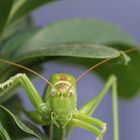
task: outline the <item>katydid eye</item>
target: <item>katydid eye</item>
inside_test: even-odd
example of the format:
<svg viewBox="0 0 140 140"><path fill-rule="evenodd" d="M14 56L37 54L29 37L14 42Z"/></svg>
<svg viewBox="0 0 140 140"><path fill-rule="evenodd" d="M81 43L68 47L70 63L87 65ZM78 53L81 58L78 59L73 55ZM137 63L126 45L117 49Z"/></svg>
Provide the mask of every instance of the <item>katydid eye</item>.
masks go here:
<svg viewBox="0 0 140 140"><path fill-rule="evenodd" d="M73 91L70 91L68 93L71 97L73 93Z"/></svg>

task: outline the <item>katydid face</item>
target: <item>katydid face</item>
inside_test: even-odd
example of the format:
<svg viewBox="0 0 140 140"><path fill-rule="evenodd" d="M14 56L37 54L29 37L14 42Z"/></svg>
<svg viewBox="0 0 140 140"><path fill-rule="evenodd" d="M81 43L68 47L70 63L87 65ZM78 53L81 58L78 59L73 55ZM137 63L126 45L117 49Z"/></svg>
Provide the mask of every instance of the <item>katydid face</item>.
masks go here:
<svg viewBox="0 0 140 140"><path fill-rule="evenodd" d="M46 96L46 100L51 108L52 113L51 116L57 126L64 126L70 121L72 117L72 113L76 107L76 94L75 79L74 77L68 74L64 73L56 73L51 76L50 81L54 86L56 88L48 87L48 89L45 96ZM51 98L48 97L52 96L51 97ZM72 84L72 88L71 86Z"/></svg>

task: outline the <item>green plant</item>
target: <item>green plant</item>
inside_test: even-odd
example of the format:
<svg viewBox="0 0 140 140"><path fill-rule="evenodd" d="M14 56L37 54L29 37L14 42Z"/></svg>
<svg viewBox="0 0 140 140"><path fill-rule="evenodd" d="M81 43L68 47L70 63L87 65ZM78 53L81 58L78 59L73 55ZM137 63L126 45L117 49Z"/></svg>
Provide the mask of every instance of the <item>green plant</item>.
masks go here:
<svg viewBox="0 0 140 140"><path fill-rule="evenodd" d="M140 69L139 64L140 56L139 52L129 53L132 60L129 64L133 68L131 69L122 64L117 65L117 62L121 59L117 56L122 56L123 60L128 63L128 57L122 52L131 49L137 45L129 35L109 23L103 21L90 19L70 19L57 22L45 27L40 28L35 26L27 16L31 11L39 6L54 0L36 0L29 2L26 0L16 1L18 0L6 0L0 2L0 42L0 54L2 59L9 59L15 62L29 67L39 72L42 67L41 63L53 59L59 59L69 57L69 63L73 63L85 66L89 68L92 65L100 61L100 59L106 59L101 62L109 60L115 57L110 63L115 63L116 65L112 67L112 72L115 76L110 78L102 91L94 98L82 107L79 112L71 110L71 115L67 115L68 118L71 125L83 127L96 133L99 139L101 139L105 130L105 124L101 121L90 117L91 112L95 109L105 93L112 86L113 93L114 119L114 140L118 140L117 106L116 85L116 76L118 81L118 92L120 97L127 98L133 97L140 90L140 80L138 77ZM9 88L5 88L5 90L1 90L1 94L0 101L3 106L0 106L0 138L4 140L27 138L33 136L39 139L46 139L47 136L42 133L33 123L21 122L18 118L22 119L21 112L26 112L31 118L37 122L37 118L41 119L43 117L41 124L46 124L46 117L44 120L44 112L40 106L44 103L34 88L33 90L28 89L29 85L33 86L26 76L22 79L22 75L17 75L6 82L0 85L1 89L10 84ZM52 129L52 125L50 125L43 127L50 139L64 139L64 128L56 128L60 125L65 126L69 122L60 119L62 118L57 119L56 110L52 113L48 112L48 107L45 112L50 117L48 121L53 122L53 130L49 132L49 128ZM19 97L15 96L11 89L16 88L19 80L25 88L35 108L41 115L39 117L37 112L27 113L20 101L18 103ZM6 81L10 77L20 72L28 73L17 68L0 62L0 81L2 82ZM97 73L105 80L109 77L108 67L105 65L103 69L98 69ZM59 87L54 87L54 82L52 81L47 90L59 90ZM53 106L50 97L45 108L49 106L52 110ZM94 127L94 124L104 129L103 132ZM72 127L68 125L66 133L67 135ZM14 133L10 131L11 128L15 129ZM135 81L134 85L128 81ZM129 73L136 73L133 76ZM72 120L69 116L73 115ZM29 84L25 84L28 80ZM88 124L93 122L93 125ZM33 92L35 95L31 96ZM127 86L127 89L123 88ZM29 75L34 76L30 73ZM69 84L73 84L73 82Z"/></svg>

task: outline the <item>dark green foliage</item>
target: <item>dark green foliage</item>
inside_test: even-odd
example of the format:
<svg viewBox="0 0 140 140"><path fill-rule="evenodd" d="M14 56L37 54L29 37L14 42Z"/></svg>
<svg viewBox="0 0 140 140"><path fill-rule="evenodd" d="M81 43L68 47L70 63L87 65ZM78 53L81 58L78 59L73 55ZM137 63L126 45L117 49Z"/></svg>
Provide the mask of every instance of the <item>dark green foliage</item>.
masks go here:
<svg viewBox="0 0 140 140"><path fill-rule="evenodd" d="M46 139L37 128L37 132L36 129L31 129L20 121L14 114L2 106L0 104L0 139L3 140L18 140L22 138L31 137L33 136L41 140Z"/></svg>
<svg viewBox="0 0 140 140"><path fill-rule="evenodd" d="M41 66L42 62L51 60L56 59L62 60L63 57L63 62L68 63L73 63L84 66L88 69L89 67L105 58L116 57L120 55L120 51L129 49L137 46L137 43L127 33L123 31L119 28L107 22L91 19L72 19L60 21L46 26L41 28L37 27L32 23L29 13L40 6L48 3L56 1L54 0L30 0L30 2L27 0L5 0L3 1L1 0L0 5L0 58L11 60L25 65L26 66L33 68L42 72ZM137 52L132 52L128 54L131 58L131 61L126 67L121 59L122 58L116 58L105 64L97 69L96 71L99 76L105 80L109 77L110 74L115 74L118 78L118 92L120 97L127 98L131 98L135 96L140 90L140 80L139 76L140 67L139 63L140 59L140 54L137 50ZM8 108L7 110L4 106L0 106L0 139L5 140L13 140L19 139L23 137L30 137L32 136L43 140L44 136L33 124L25 123L29 125L24 125L13 113L20 117L20 113L24 110L20 100L16 95L13 99L11 96L0 99L0 101L6 101L4 105ZM21 73L21 69L6 64L0 63L0 82L2 82L14 74L20 71ZM13 101L19 103L13 105ZM14 130L15 133L11 132L11 129ZM16 105L18 108L14 109ZM12 96L15 94L10 94ZM16 101L20 101L20 103ZM9 105L7 104L9 101Z"/></svg>
<svg viewBox="0 0 140 140"><path fill-rule="evenodd" d="M6 22L7 22L10 11L12 7L13 1L14 0L3 0L5 1L1 0L0 3L0 35L1 33L2 32L4 27L5 27Z"/></svg>

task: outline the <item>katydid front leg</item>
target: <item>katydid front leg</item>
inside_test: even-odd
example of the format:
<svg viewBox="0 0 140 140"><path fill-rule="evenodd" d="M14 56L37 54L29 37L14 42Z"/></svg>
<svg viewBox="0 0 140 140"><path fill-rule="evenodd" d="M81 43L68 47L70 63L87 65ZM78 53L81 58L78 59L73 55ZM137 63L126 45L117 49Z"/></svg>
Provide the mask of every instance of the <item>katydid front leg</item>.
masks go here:
<svg viewBox="0 0 140 140"><path fill-rule="evenodd" d="M114 136L114 140L119 140L119 133L118 118L118 105L117 90L117 80L116 76L112 75L111 75L103 88L99 93L99 94L89 101L84 105L80 108L79 112L86 115L91 115L94 111L102 99L103 97L107 92L111 87L112 89L112 98L113 102L112 100L113 106L113 120Z"/></svg>
<svg viewBox="0 0 140 140"><path fill-rule="evenodd" d="M80 127L88 130L96 134L97 138L96 136L96 140L102 140L105 132L106 132L106 123L105 123L102 121L96 118L94 118L85 114L81 113L80 113L77 109L73 115L72 119L68 125L67 130L68 128L67 134L71 128L72 127Z"/></svg>
<svg viewBox="0 0 140 140"><path fill-rule="evenodd" d="M26 111L24 111L27 116L33 121L37 124L40 125L46 125L51 124L51 120L50 117L46 117L46 115L44 120L44 114L43 117L41 113L40 115L37 111L29 111L29 112L25 110Z"/></svg>
<svg viewBox="0 0 140 140"><path fill-rule="evenodd" d="M38 93L36 89L32 83L26 75L27 74L23 74L19 73L12 77L8 80L5 82L0 84L0 88L2 91L2 93L0 95L1 96L5 94L9 94L8 89L11 89L12 86L18 83L20 83L24 88L29 98L36 110L40 115L44 115L44 114L49 117L48 110L46 103L44 103L42 99Z"/></svg>

